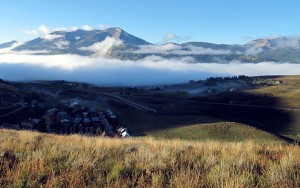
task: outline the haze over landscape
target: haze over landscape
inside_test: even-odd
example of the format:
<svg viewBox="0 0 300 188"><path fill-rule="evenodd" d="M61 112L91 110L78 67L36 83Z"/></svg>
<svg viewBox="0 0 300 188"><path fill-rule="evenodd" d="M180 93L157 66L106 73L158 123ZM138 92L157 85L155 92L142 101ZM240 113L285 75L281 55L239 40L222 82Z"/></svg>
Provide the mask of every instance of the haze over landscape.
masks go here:
<svg viewBox="0 0 300 188"><path fill-rule="evenodd" d="M71 13L77 11L77 15L88 16L84 5L80 6L80 0L77 5L70 5L65 2L60 2L55 14L42 13L44 4L37 2L33 3L36 8L26 10L14 6L15 13L14 18L9 19L16 24L11 28L8 19L4 21L3 29L0 34L0 41L4 42L0 46L0 74L3 79L16 80L38 80L61 79L73 81L81 81L103 85L133 85L164 84L203 79L212 76L229 76L242 74L249 75L288 75L299 74L300 46L300 38L297 32L298 28L293 28L292 32L287 28L283 29L288 22L293 23L299 17L296 12L280 13L281 19L273 21L278 16L277 11L280 7L280 3L276 1L261 14L260 10L269 4L257 1L256 3L229 1L225 3L221 2L214 14L223 15L223 20L209 12L214 7L214 3L195 2L191 3L175 2L168 8L159 7L167 2L138 4L132 1L126 13L117 6L113 12L107 12L105 7L111 7L112 3L104 2L92 2L101 7L102 12L89 8L89 20L80 19L77 24L68 14L64 15L62 11L67 6L72 6ZM142 20L134 21L134 14L139 14L144 18L152 17L151 23L142 23L142 27L136 28ZM14 3L5 2L1 7L1 14L4 16ZM243 10L253 8L254 4L263 4L254 8L258 15L239 13ZM153 7L154 12L140 11L147 6ZM180 29L170 20L179 20ZM179 11L188 14L182 17L176 16ZM128 15L123 19L116 19L123 14ZM286 8L294 9L292 5L285 4ZM227 22L230 27L220 27ZM208 23L206 17L210 17L212 23ZM138 12L129 11L137 7ZM203 11L196 11L194 7L197 7ZM59 18L57 22L52 22L54 18ZM257 18L261 15L261 23ZM281 29L274 30L274 26ZM51 2L46 4L53 6ZM113 13L114 16L106 16ZM163 21L169 19L168 23ZM130 34L126 30L132 31ZM241 31L236 35L237 31Z"/></svg>
<svg viewBox="0 0 300 188"><path fill-rule="evenodd" d="M94 0L74 0L70 1L48 0L2 0L0 7L1 26L0 33L0 187L195 187L300 187L300 16L299 11L300 1L290 0L285 1L239 0L155 0L149 1L127 0L114 1Z"/></svg>

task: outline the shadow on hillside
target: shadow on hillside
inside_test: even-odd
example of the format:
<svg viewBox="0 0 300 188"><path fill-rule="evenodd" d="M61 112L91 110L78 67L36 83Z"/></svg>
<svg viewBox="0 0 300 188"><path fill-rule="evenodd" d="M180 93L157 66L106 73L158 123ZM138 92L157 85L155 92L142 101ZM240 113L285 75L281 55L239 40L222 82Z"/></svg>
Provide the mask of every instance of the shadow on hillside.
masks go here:
<svg viewBox="0 0 300 188"><path fill-rule="evenodd" d="M152 131L169 128L175 128L179 126L185 126L197 123L215 123L220 121L218 118L229 121L233 121L250 125L259 129L278 134L284 133L294 121L292 114L289 110L276 108L280 106L280 102L276 97L265 95L257 95L234 92L230 93L228 92L220 95L216 95L212 98L194 98L191 100L199 102L193 102L185 100L144 98L137 99L142 103L157 110L157 114L147 115L141 113L136 110L130 110L130 107L122 104L113 103L111 104L117 108L121 108L124 114L125 119L129 120L131 124L129 128L134 129L137 135L143 135L143 131ZM186 121L180 117L184 118L187 116L195 116L198 115L203 115L217 117L207 120L197 119L193 121ZM145 126L143 124L141 116L144 116ZM133 95L130 99L135 100ZM202 103L200 102L210 102L208 103ZM147 121L153 121L150 123Z"/></svg>

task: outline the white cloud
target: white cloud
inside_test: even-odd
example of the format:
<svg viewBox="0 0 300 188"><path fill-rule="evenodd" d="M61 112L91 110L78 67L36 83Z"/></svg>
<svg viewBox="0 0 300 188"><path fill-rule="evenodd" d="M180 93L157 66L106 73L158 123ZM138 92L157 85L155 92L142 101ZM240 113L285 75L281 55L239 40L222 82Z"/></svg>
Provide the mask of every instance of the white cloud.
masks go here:
<svg viewBox="0 0 300 188"><path fill-rule="evenodd" d="M185 37L177 35L173 33L167 33L163 39L163 43L170 42L175 42L180 43L188 41L190 39L189 37Z"/></svg>
<svg viewBox="0 0 300 188"><path fill-rule="evenodd" d="M7 54L22 55L28 55L43 54L48 54L52 53L48 50L33 50L35 51L31 50L23 50L19 51L11 51ZM1 52L0 54L1 56Z"/></svg>
<svg viewBox="0 0 300 188"><path fill-rule="evenodd" d="M38 36L42 38L43 39L51 41L55 39L63 37L61 36L63 35L51 34L52 31L54 31L50 28L44 25L40 25L38 29L34 30L23 29L22 31L29 35ZM58 28L57 30L59 30Z"/></svg>
<svg viewBox="0 0 300 188"><path fill-rule="evenodd" d="M43 25L42 24L39 28L39 32L40 31L42 35L46 35L50 33L51 31L49 28Z"/></svg>
<svg viewBox="0 0 300 188"><path fill-rule="evenodd" d="M245 52L247 56L248 55L255 55L263 51L263 49L262 48L250 47L251 48L247 48Z"/></svg>
<svg viewBox="0 0 300 188"><path fill-rule="evenodd" d="M198 47L190 45L185 47L184 48L179 45L172 43L166 43L168 44L160 45L144 45L140 46L138 50L128 51L126 52L129 53L148 54L152 53L157 54L161 54L166 55L170 54L175 55L204 55L208 54L211 55L215 55L230 54L233 52L229 50L214 50L214 49Z"/></svg>
<svg viewBox="0 0 300 188"><path fill-rule="evenodd" d="M63 37L63 35L51 34L45 34L47 35L43 35L41 38L48 41L53 41L51 40L57 39Z"/></svg>
<svg viewBox="0 0 300 188"><path fill-rule="evenodd" d="M134 50L133 53L146 53L144 54L153 53L168 53L168 52L170 53L175 50L180 50L182 49L181 46L171 43L166 43L168 44L160 45L143 45L139 46L139 48L138 50Z"/></svg>
<svg viewBox="0 0 300 188"><path fill-rule="evenodd" d="M88 31L93 30L93 27L92 27L88 25L84 25L83 24L82 29Z"/></svg>
<svg viewBox="0 0 300 188"><path fill-rule="evenodd" d="M283 48L296 48L296 49L300 47L300 37L298 36L294 37L283 37L279 38L276 40L277 44L278 47Z"/></svg>
<svg viewBox="0 0 300 188"><path fill-rule="evenodd" d="M60 40L56 42L55 41L55 46L56 44L57 48L61 49L65 49L69 44L69 42L64 40Z"/></svg>
<svg viewBox="0 0 300 188"><path fill-rule="evenodd" d="M24 42L20 42L18 41L14 43L9 47L5 48L1 48L0 51L0 55L3 54L9 53L15 48L23 44L24 44Z"/></svg>
<svg viewBox="0 0 300 188"><path fill-rule="evenodd" d="M44 25L40 25L37 29L23 29L22 31L26 34L28 35L40 37L46 40L51 40L49 41L62 37L62 35L52 34L51 33L51 32L58 31L67 31L65 32L75 31L79 29L79 28L75 26L73 27L61 27L51 28ZM88 25L83 25L81 28L81 29L89 31L89 30L93 30L93 27L92 27Z"/></svg>
<svg viewBox="0 0 300 188"><path fill-rule="evenodd" d="M76 36L75 39L78 40L82 37L79 36Z"/></svg>
<svg viewBox="0 0 300 188"><path fill-rule="evenodd" d="M193 63L193 58L189 57L168 59L156 56L149 56L137 62L129 61L124 61L113 59L107 59L100 57L93 57L74 55L39 55L17 54L2 54L0 57L0 74L3 79L16 80L54 80L61 79L73 81L78 81L104 85L127 85L131 86L135 85L162 84L185 82L189 80L195 80L204 79L211 76L225 76L238 75L242 74L251 76L258 75L283 75L300 74L300 64L277 63L269 62L264 62L255 64L245 63L247 64L235 62L227 64L209 63Z"/></svg>
<svg viewBox="0 0 300 188"><path fill-rule="evenodd" d="M47 27L43 25L41 25L37 28L39 29L22 29L23 32L28 35L35 36L42 36L46 35L50 33L50 29Z"/></svg>
<svg viewBox="0 0 300 188"><path fill-rule="evenodd" d="M122 41L120 39L111 37L107 37L101 42L99 42L87 47L81 47L80 50L85 51L89 51L94 53L94 56L97 56L104 57L110 49L114 46L118 46L122 45Z"/></svg>
<svg viewBox="0 0 300 188"><path fill-rule="evenodd" d="M69 27L71 28L65 27L59 27L52 30L55 31L64 31L68 32L71 31L75 31L79 29L78 27Z"/></svg>
<svg viewBox="0 0 300 188"><path fill-rule="evenodd" d="M41 34L41 38L46 40L51 41L55 39L63 37L61 36L63 35L51 34L52 30L49 28L43 25L42 24L39 28L40 34Z"/></svg>

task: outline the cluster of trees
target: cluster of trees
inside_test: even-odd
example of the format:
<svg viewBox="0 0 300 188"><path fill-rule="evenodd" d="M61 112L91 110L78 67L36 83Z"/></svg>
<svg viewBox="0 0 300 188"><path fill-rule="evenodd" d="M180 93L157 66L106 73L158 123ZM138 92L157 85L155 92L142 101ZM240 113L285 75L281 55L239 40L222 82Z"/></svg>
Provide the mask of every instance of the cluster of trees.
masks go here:
<svg viewBox="0 0 300 188"><path fill-rule="evenodd" d="M240 76L235 76L229 77L231 76L225 77L210 77L206 79L204 84L208 86L215 85L217 84L217 82L227 81L231 81L232 79L232 81L241 80L248 82L250 79L251 81L251 77L250 77L243 75L238 75Z"/></svg>
<svg viewBox="0 0 300 188"><path fill-rule="evenodd" d="M124 90L122 91L120 91L120 95L129 95L134 94L132 95L144 94L145 90L144 88L139 88L135 87L133 88L127 87L122 89Z"/></svg>
<svg viewBox="0 0 300 188"><path fill-rule="evenodd" d="M282 83L282 81L269 79L258 77L251 77L243 75L238 75L240 76L235 76L229 77L231 76L225 77L210 77L205 80L205 85L212 86L210 85L215 85L219 82L226 81L235 81L240 80L245 82L245 84L252 86L261 86L270 85L274 85Z"/></svg>
<svg viewBox="0 0 300 188"><path fill-rule="evenodd" d="M211 77L207 78L206 82L207 81L219 81L234 80L242 80L246 81L247 80L251 80L252 78L248 76L242 75L238 75L240 76L235 76L229 77L231 76L225 77Z"/></svg>

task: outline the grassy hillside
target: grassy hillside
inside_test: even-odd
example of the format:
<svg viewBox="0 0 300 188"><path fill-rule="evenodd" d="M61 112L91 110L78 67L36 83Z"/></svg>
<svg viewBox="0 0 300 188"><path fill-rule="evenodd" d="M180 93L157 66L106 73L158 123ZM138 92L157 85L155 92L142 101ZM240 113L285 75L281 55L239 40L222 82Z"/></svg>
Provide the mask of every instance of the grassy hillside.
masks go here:
<svg viewBox="0 0 300 188"><path fill-rule="evenodd" d="M247 93L262 95L267 94L273 98L276 98L278 102L277 106L281 107L290 108L289 112L291 119L290 124L289 122L288 128L282 133L284 134L295 139L300 140L300 76L279 76L281 77L276 77L275 79L284 81L282 82L284 83L276 86L266 87L265 87L252 90L248 90L244 92Z"/></svg>
<svg viewBox="0 0 300 188"><path fill-rule="evenodd" d="M51 135L22 131L0 130L0 187L123 187L242 187L300 187L300 147L272 142L261 144L255 144L251 141L241 142L225 142L211 141L197 142L177 140L156 140L149 138L112 139L93 137L84 137L76 135L66 136Z"/></svg>
<svg viewBox="0 0 300 188"><path fill-rule="evenodd" d="M204 96L190 95L186 93L170 93L168 90L150 91L140 96L130 95L125 97L131 100L145 105L155 109L160 113L164 115L163 117L157 117L157 120L153 120L143 121L150 127L156 127L152 124L161 124L160 128L156 128L150 132L144 134L151 133L153 136L158 135L166 138L177 137L186 139L187 131L191 133L190 135L196 135L200 132L198 138L203 138L203 132L206 132L207 127L206 124L217 126L221 122L244 131L234 131L226 137L222 137L222 139L241 141L248 138L249 134L249 126L272 133L279 134L295 139L300 140L300 76L263 76L254 78L258 80L281 80L280 84L268 86L267 85L255 86L250 86L246 89L241 86L241 90L223 92L211 94ZM124 119L132 119L131 122L137 122L143 117L125 111L126 116ZM184 118L191 115L198 117L191 121L185 121ZM173 120L173 124L164 122L166 116ZM211 134L212 139L221 138ZM221 80L219 85L224 84ZM172 131L167 133L166 129ZM141 125L136 123L138 128ZM206 122L208 116L210 120ZM205 130L201 128L206 126ZM222 126L227 130L226 126ZM188 127L194 127L189 129Z"/></svg>
<svg viewBox="0 0 300 188"><path fill-rule="evenodd" d="M248 125L236 122L227 121L223 119L213 117L205 115L189 115L159 114L155 114L147 113L133 109L125 105L117 103L111 103L113 109L119 116L123 125L128 128L130 133L135 136L152 136L156 138L178 139L191 140L199 140L203 141L206 140L229 141L243 141L250 140L259 142L278 141L282 141L272 134ZM171 105L170 109L174 109L173 103L162 105L167 109Z"/></svg>
<svg viewBox="0 0 300 188"><path fill-rule="evenodd" d="M186 126L179 127L173 128L169 128L162 130L156 130L147 132L148 135L158 138L162 138L169 139L179 138L187 140L199 140L206 141L204 140L227 141L245 141L250 140L254 142L265 142L276 141L280 142L280 139L272 134L255 128L244 124L233 122L228 122L224 121L226 122L210 123L194 124Z"/></svg>
<svg viewBox="0 0 300 188"><path fill-rule="evenodd" d="M280 77L275 77L275 79L283 81L283 84L278 85L274 86L258 88L258 89L249 90L245 91L248 93L259 94L271 94L272 96L273 97L278 99L280 103L279 106L293 108L300 108L300 76L278 76Z"/></svg>

